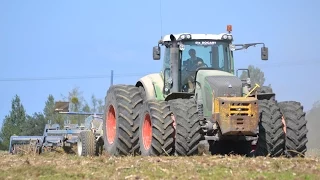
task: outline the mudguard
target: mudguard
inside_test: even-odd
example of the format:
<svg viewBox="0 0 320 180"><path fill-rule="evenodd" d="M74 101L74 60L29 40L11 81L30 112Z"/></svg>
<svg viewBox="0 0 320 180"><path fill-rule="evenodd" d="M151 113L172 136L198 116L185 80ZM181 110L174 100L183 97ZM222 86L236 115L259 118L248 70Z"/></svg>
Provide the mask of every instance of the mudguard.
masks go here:
<svg viewBox="0 0 320 180"><path fill-rule="evenodd" d="M146 99L145 100L157 99L158 100L164 100L163 90L164 84L163 78L162 77L160 73L153 73L155 74L150 74L143 77L139 79L140 80L136 83L136 87L138 87L142 86L144 88L145 92Z"/></svg>

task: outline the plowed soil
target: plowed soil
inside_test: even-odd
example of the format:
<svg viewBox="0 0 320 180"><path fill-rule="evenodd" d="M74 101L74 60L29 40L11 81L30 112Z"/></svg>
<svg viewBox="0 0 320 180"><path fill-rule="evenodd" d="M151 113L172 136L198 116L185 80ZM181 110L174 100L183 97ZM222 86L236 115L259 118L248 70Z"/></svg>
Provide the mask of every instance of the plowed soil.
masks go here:
<svg viewBox="0 0 320 180"><path fill-rule="evenodd" d="M98 157L78 157L75 155L60 153L51 153L39 155L30 154L28 155L11 155L3 151L0 155L0 179L185 179L242 179L320 179L320 167L319 158L315 156L302 158L275 158L263 157L249 158L238 156L213 156L207 155L188 157L165 157L143 157L139 156L133 157L112 157L105 155Z"/></svg>

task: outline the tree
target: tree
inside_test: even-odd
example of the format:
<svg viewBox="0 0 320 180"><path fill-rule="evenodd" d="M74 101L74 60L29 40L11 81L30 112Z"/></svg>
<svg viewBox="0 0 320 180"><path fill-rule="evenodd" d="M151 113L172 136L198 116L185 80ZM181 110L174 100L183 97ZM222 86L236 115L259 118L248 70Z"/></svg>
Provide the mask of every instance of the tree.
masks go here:
<svg viewBox="0 0 320 180"><path fill-rule="evenodd" d="M44 117L47 124L50 119L51 123L56 123L63 127L64 121L64 116L61 114L57 114L59 113L55 112L55 101L53 95L50 94L48 97L47 101L45 102L45 106L43 111L44 113Z"/></svg>
<svg viewBox="0 0 320 180"><path fill-rule="evenodd" d="M248 70L249 68L250 76L251 84L254 86L256 83L260 85L261 86L263 86L265 81L264 72L259 69L258 67L254 67L253 65L249 65ZM240 79L244 79L248 78L247 74L244 70L240 76ZM270 87L271 87L270 83L269 86Z"/></svg>
<svg viewBox="0 0 320 180"><path fill-rule="evenodd" d="M79 90L79 87L76 87L74 88L69 92L68 97L68 101L71 102L70 107L70 111L78 112L79 110L83 108L85 102L84 101L83 92Z"/></svg>
<svg viewBox="0 0 320 180"><path fill-rule="evenodd" d="M9 114L10 115L6 115L1 129L0 137L2 140L2 146L7 147L9 146L10 138L13 135L24 135L23 132L23 125L25 125L26 119L26 113L24 107L21 103L20 98L17 94L13 99L12 101L11 110Z"/></svg>
<svg viewBox="0 0 320 180"><path fill-rule="evenodd" d="M43 133L45 126L47 122L44 115L41 113L34 113L32 116L28 115L25 123L22 129L23 129L23 135L28 136L39 136L43 135Z"/></svg>
<svg viewBox="0 0 320 180"><path fill-rule="evenodd" d="M83 92L81 91L80 91L79 87L74 87L69 93L68 91L68 96L63 96L63 100L66 101L70 102L69 109L69 110L73 112L88 111L88 108L90 112L90 108L89 106L84 99L83 94L82 96ZM66 116L70 123L79 125L84 122L85 117L80 115L79 116L75 115L71 116Z"/></svg>
<svg viewBox="0 0 320 180"><path fill-rule="evenodd" d="M93 112L102 113L104 108L103 105L103 101L102 99L98 99L94 96L96 95L92 95L91 97L92 107L93 107L91 111Z"/></svg>
<svg viewBox="0 0 320 180"><path fill-rule="evenodd" d="M3 144L1 139L0 141L0 150L7 150L9 148Z"/></svg>
<svg viewBox="0 0 320 180"><path fill-rule="evenodd" d="M103 101L104 100L100 99L98 101L98 111L99 113L103 113L104 109Z"/></svg>
<svg viewBox="0 0 320 180"><path fill-rule="evenodd" d="M97 106L98 102L97 104L97 99L93 93L91 97L92 107L92 112L96 112Z"/></svg>
<svg viewBox="0 0 320 180"><path fill-rule="evenodd" d="M85 102L83 107L82 110L84 112L90 112L91 110L89 104L86 102Z"/></svg>

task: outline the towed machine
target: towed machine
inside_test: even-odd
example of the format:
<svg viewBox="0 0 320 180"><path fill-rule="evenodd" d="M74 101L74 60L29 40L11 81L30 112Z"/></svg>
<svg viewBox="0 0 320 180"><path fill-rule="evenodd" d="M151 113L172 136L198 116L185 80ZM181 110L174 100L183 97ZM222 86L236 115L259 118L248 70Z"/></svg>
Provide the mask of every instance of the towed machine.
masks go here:
<svg viewBox="0 0 320 180"><path fill-rule="evenodd" d="M228 24L226 33L216 34L194 34L186 33L165 35L153 49L153 60L161 60L161 45L164 49L162 72L147 75L138 80L135 85L114 85L109 88L105 100L105 115L103 126L104 147L108 154L115 155L179 155L183 156L199 154L199 145L203 142L209 145L209 149L212 154L222 154L235 152L251 156L268 156L277 157L283 155L291 157L306 153L307 133L305 115L303 107L299 102L293 101L278 102L272 89L266 86L255 84L251 86L249 69L240 69L248 72L248 79L241 79L237 76L238 72L234 67L234 53L239 50L246 49L252 46L261 45L261 60L268 60L268 49L264 43L233 44L232 26Z"/></svg>
<svg viewBox="0 0 320 180"><path fill-rule="evenodd" d="M92 156L102 154L103 148L103 144L102 133L103 135L102 126L103 122L102 117L102 113L75 112L69 112L69 102L56 102L55 107L55 111L60 114L75 115L88 115L88 117L84 119L84 124L79 126L78 130L70 129L69 130L70 126L65 126L66 130L59 132L65 135L64 141L68 142L68 146L72 146L76 145L77 153L78 156Z"/></svg>
<svg viewBox="0 0 320 180"><path fill-rule="evenodd" d="M102 136L102 118L99 113L73 112L69 112L68 108L69 106L69 102L56 102L55 106L55 111L61 114L74 115L89 115L85 120L84 124L72 124L69 122L65 123L62 129L59 124L53 124L49 123L45 125L44 131L42 136L11 136L10 141L9 149L9 153L16 154L30 152L40 153L49 152L58 149L63 149L66 151L71 149L76 146L78 156L97 155L101 154L103 143Z"/></svg>

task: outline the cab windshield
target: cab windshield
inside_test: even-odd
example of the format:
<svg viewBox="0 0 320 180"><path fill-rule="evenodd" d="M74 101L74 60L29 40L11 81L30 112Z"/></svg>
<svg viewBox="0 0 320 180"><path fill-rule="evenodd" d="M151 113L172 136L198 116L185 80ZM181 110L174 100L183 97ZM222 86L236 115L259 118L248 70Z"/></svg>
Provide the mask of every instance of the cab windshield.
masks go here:
<svg viewBox="0 0 320 180"><path fill-rule="evenodd" d="M181 43L184 48L182 48L181 61L181 65L182 69L187 68L192 71L200 67L211 68L228 72L232 73L233 71L231 55L228 42L219 41L205 40L195 41L185 41ZM202 61L201 65L199 61Z"/></svg>
<svg viewBox="0 0 320 180"><path fill-rule="evenodd" d="M180 81L179 85L182 89L182 91L188 91L191 85L187 85L189 81L194 82L194 77L196 72L198 68L205 68L218 70L227 72L234 73L233 61L232 54L229 47L229 42L220 41L204 40L192 40L188 41L179 41L180 51L180 58L181 68ZM164 62L163 66L165 81L165 83L170 76L170 68L171 70L170 61L170 48L171 47L167 46L164 55Z"/></svg>

